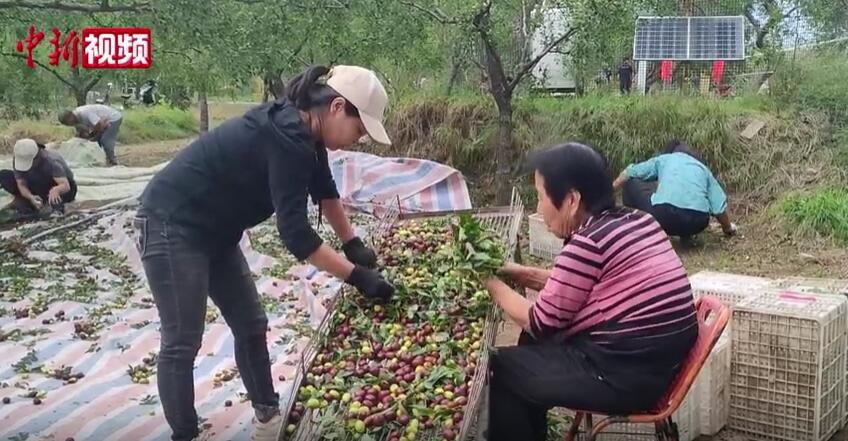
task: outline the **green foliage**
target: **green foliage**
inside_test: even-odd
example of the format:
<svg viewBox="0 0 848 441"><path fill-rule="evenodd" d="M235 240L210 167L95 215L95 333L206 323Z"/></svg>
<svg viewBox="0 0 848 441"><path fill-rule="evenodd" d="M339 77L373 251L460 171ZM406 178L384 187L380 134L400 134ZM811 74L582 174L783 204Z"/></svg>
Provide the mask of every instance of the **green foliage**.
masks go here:
<svg viewBox="0 0 848 441"><path fill-rule="evenodd" d="M135 143L162 140L184 138L196 134L198 129L198 123L193 113L166 106L153 106L155 107L133 109L126 111L119 135L119 143Z"/></svg>
<svg viewBox="0 0 848 441"><path fill-rule="evenodd" d="M848 244L848 186L839 188L826 188L807 193L795 194L784 199L779 205L780 210L789 222L803 231L811 232L843 242Z"/></svg>
<svg viewBox="0 0 848 441"><path fill-rule="evenodd" d="M846 168L836 167L839 148L833 148L829 142L831 135L825 118L819 114L807 112L801 119L793 112L783 111L780 117L773 111L778 104L768 97L755 95L725 100L711 100L698 97L673 96L624 97L589 95L581 98L518 98L515 104L515 130L517 147L513 157L513 170L519 172L526 151L572 140L581 140L592 144L608 157L612 174L616 174L629 163L645 160L654 155L672 138L680 138L694 147L728 190L737 194L744 193L748 202L760 205L768 203L788 188L804 188L822 183L840 184L845 182ZM494 165L492 160L497 131L497 122L492 101L474 94L460 94L449 98L427 95L403 96L389 117L389 127L397 142L392 147L375 150L377 154L421 157L450 164L462 171L480 192L476 204L487 203ZM738 135L754 119L766 122L766 127L752 140L743 139ZM843 157L848 137L842 134Z"/></svg>
<svg viewBox="0 0 848 441"><path fill-rule="evenodd" d="M785 66L777 76L774 91L776 98L785 106L799 110L811 110L825 112L834 124L842 126L848 126L848 89L845 85L845 78L848 78L848 55L843 52L834 51L808 54L803 54L796 62L789 66Z"/></svg>
<svg viewBox="0 0 848 441"><path fill-rule="evenodd" d="M744 103L715 101L675 96L645 97L634 96L625 98L598 95L576 100L566 100L546 98L523 101L519 104L519 111L528 115L547 115L537 121L533 131L527 134L526 145L535 147L554 144L568 140L580 139L592 144L606 155L612 167L618 170L633 162L644 160L655 154L672 138L684 139L702 153L708 163L719 169L723 169L739 154L730 125L733 118L752 113L759 103Z"/></svg>
<svg viewBox="0 0 848 441"><path fill-rule="evenodd" d="M42 114L46 103L51 101L54 83L41 72L27 68L24 60L14 59L0 59L0 118L7 119L30 118L36 118Z"/></svg>
<svg viewBox="0 0 848 441"><path fill-rule="evenodd" d="M848 30L848 9L844 3L826 0L806 0L799 3L810 22L827 35L837 36L845 34Z"/></svg>

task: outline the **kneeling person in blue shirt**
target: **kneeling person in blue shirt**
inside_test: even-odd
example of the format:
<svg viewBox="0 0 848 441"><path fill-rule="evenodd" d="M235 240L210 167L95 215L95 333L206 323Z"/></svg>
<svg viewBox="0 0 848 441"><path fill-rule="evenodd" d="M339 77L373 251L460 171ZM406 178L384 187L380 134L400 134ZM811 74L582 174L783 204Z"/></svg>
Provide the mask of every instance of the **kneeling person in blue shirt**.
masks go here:
<svg viewBox="0 0 848 441"><path fill-rule="evenodd" d="M660 224L669 236L679 236L683 242L688 243L691 237L705 230L709 224L710 216L715 216L727 236L736 234L736 226L731 221L727 211L727 198L725 192L710 170L687 145L678 140L672 140L661 154L641 163L629 165L615 181L614 186L622 189L622 201L624 205L650 213Z"/></svg>

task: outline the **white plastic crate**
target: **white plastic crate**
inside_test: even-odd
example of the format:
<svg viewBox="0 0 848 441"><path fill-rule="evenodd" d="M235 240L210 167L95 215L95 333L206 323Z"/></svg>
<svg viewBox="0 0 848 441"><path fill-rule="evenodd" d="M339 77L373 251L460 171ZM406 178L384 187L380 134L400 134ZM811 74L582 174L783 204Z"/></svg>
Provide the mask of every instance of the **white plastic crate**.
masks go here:
<svg viewBox="0 0 848 441"><path fill-rule="evenodd" d="M699 411L698 405L699 401L698 390L693 386L677 410L672 416L673 421L678 425L679 441L693 441L700 436ZM654 424L619 423L608 426L595 440L600 441L645 441L656 440ZM581 432L577 438L579 440L587 440L586 434L582 430L585 426L585 422L581 427ZM606 416L593 414L593 422L596 423Z"/></svg>
<svg viewBox="0 0 848 441"><path fill-rule="evenodd" d="M554 234L550 232L545 224L541 214L536 213L528 216L529 232L529 251L531 255L552 261L561 251L564 245L564 240L555 236Z"/></svg>
<svg viewBox="0 0 848 441"><path fill-rule="evenodd" d="M713 296L732 308L743 301L759 295L773 287L774 283L773 279L709 271L703 271L689 277L691 288L696 299L705 295Z"/></svg>
<svg viewBox="0 0 848 441"><path fill-rule="evenodd" d="M727 424L730 402L731 331L727 327L715 345L708 358L697 377L694 386L697 390L699 413L700 435L711 436L716 434Z"/></svg>
<svg viewBox="0 0 848 441"><path fill-rule="evenodd" d="M843 296L808 294L774 290L738 304L733 312L732 347L729 427L756 439L794 441L826 441L842 426L845 387L846 349L848 318L848 300Z"/></svg>
<svg viewBox="0 0 848 441"><path fill-rule="evenodd" d="M848 296L848 280L842 279L830 279L824 278L820 279L814 278L802 278L794 277L790 278L780 279L776 284L781 288L797 292L830 295L841 295ZM848 423L848 356L846 356L846 372L845 391L843 398L845 403L843 406L843 415L845 423Z"/></svg>
<svg viewBox="0 0 848 441"><path fill-rule="evenodd" d="M814 278L808 278L793 277L776 280L776 285L782 289L788 289L795 292L825 294L839 294L848 296L848 280L844 279Z"/></svg>

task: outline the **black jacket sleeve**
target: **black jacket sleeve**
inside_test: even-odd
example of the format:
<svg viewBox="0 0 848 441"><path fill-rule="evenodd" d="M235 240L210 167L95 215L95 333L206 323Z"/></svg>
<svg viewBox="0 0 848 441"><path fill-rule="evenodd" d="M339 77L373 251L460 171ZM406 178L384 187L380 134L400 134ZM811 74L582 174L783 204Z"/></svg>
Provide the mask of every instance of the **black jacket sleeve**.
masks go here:
<svg viewBox="0 0 848 441"><path fill-rule="evenodd" d="M312 198L313 204L319 204L322 200L329 199L338 199L339 195L336 184L333 178L329 164L328 155L326 148L320 146L317 150L317 170L313 175L309 187L309 192Z"/></svg>
<svg viewBox="0 0 848 441"><path fill-rule="evenodd" d="M272 201L276 214L278 231L285 246L298 260L303 261L318 249L323 241L310 225L307 213L307 192L314 169L314 157L301 151L283 149L276 145L268 148L268 166L270 193Z"/></svg>

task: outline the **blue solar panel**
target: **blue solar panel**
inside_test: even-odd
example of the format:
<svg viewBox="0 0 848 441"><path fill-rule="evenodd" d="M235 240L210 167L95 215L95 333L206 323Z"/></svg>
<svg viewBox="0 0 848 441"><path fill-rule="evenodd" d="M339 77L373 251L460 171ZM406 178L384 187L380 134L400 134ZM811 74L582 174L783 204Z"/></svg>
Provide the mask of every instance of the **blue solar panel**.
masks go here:
<svg viewBox="0 0 848 441"><path fill-rule="evenodd" d="M744 59L744 17L641 17L637 19L634 43L634 60L727 60Z"/></svg>

